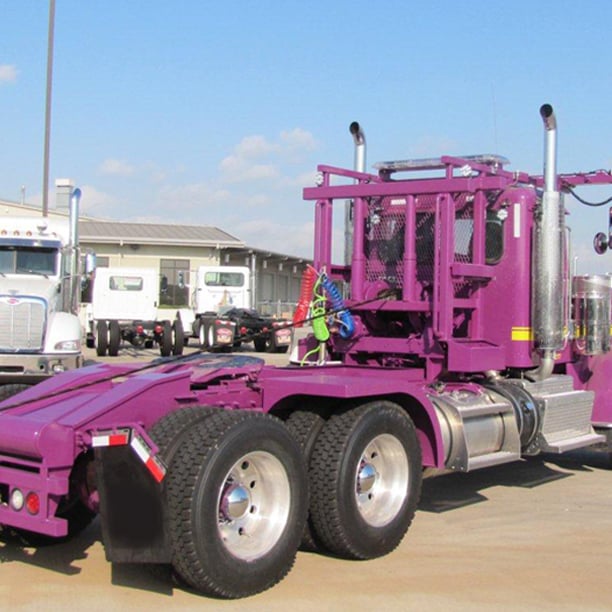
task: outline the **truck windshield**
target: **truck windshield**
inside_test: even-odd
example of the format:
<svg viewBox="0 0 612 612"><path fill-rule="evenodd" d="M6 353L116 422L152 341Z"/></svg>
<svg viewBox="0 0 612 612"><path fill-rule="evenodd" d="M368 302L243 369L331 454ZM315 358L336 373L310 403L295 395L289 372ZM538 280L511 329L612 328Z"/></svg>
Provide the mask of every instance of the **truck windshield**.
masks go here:
<svg viewBox="0 0 612 612"><path fill-rule="evenodd" d="M143 278L135 276L111 276L109 279L109 286L110 290L119 291L142 291L143 287Z"/></svg>
<svg viewBox="0 0 612 612"><path fill-rule="evenodd" d="M244 274L237 272L207 272L205 275L205 285L210 286L242 287L244 284Z"/></svg>
<svg viewBox="0 0 612 612"><path fill-rule="evenodd" d="M57 249L51 248L40 248L9 246L0 246L0 273L36 274L45 275L55 275L57 270Z"/></svg>

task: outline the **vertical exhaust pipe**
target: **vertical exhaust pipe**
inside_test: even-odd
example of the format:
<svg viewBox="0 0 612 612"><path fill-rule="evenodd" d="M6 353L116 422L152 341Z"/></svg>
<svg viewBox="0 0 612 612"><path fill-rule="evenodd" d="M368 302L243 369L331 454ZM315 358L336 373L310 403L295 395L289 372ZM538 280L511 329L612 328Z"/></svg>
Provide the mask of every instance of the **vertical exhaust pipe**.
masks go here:
<svg viewBox="0 0 612 612"><path fill-rule="evenodd" d="M78 314L79 297L80 287L79 262L79 237L78 228L81 191L79 188L75 188L71 194L69 204L69 230L68 243L66 251L66 256L67 260L65 270L64 283L64 311Z"/></svg>
<svg viewBox="0 0 612 612"><path fill-rule="evenodd" d="M355 147L354 158L354 170L358 172L365 172L366 162L366 143L365 134L362 128L358 122L354 121L349 125L349 131L353 137ZM351 265L353 245L353 201L347 201L345 208L345 232L344 255L344 265Z"/></svg>
<svg viewBox="0 0 612 612"><path fill-rule="evenodd" d="M353 137L355 146L354 170L358 172L365 172L366 160L366 144L365 135L359 123L355 121L350 124L349 129L350 132Z"/></svg>
<svg viewBox="0 0 612 612"><path fill-rule="evenodd" d="M74 247L78 246L79 242L78 229L79 212L81 195L81 191L79 188L75 188L72 192L69 204L69 246Z"/></svg>
<svg viewBox="0 0 612 612"><path fill-rule="evenodd" d="M554 366L554 354L563 348L564 340L564 317L563 282L564 278L563 261L565 224L564 209L560 193L557 188L556 150L557 146L557 125L552 105L545 104L539 109L545 127L544 168L544 188L539 209L536 214L533 249L532 322L535 347L540 356L540 365L533 374L538 381L547 378L552 373Z"/></svg>

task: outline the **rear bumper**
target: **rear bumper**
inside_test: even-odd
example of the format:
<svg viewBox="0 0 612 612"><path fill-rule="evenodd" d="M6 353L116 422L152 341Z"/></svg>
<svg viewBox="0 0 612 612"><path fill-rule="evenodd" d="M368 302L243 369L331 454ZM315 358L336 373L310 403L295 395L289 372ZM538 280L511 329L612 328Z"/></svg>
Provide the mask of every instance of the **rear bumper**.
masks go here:
<svg viewBox="0 0 612 612"><path fill-rule="evenodd" d="M21 529L53 537L62 537L68 533L68 522L64 519L55 516L58 505L62 497L68 493L69 483L69 470L62 470L63 474L44 476L41 472L35 473L38 467L35 462L26 462L3 456L2 464L9 460L17 463L31 463L27 466L0 467L0 525ZM12 507L10 500L10 495L15 489L19 489L25 498L31 491L37 494L40 501L39 511L33 516L25 507L18 510ZM26 471L22 468L28 468L33 471Z"/></svg>

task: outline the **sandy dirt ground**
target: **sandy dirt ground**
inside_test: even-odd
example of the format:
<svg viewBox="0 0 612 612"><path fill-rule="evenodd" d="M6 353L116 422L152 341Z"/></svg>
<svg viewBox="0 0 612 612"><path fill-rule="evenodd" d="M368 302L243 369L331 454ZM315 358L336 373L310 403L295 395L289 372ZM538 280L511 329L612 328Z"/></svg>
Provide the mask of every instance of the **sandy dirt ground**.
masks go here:
<svg viewBox="0 0 612 612"><path fill-rule="evenodd" d="M142 566L111 564L105 560L98 521L71 542L36 549L19 547L16 543L0 541L0 610L185 610L264 610L268 611L385 610L612 610L612 473L607 470L607 457L593 451L578 451L562 456L546 456L466 474L442 476L424 481L420 506L411 529L397 550L384 558L365 562L351 562L300 551L290 575L273 589L253 597L236 601L222 601L203 597L176 586L166 572L153 573Z"/></svg>

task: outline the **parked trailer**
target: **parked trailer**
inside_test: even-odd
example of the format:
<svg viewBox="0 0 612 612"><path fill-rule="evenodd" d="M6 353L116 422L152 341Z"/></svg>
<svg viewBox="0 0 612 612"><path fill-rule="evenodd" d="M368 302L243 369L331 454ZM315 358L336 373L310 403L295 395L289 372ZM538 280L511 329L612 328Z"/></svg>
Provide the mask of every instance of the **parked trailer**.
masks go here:
<svg viewBox="0 0 612 612"><path fill-rule="evenodd" d="M176 316L183 322L184 329L190 331L189 336L197 339L201 348L215 352L228 352L252 341L255 351L287 352L292 340L291 326L288 321L263 316L252 308L251 284L251 271L245 266L219 266L200 266L195 273L195 281L190 288L190 308L180 308Z"/></svg>
<svg viewBox="0 0 612 612"><path fill-rule="evenodd" d="M158 345L161 356L181 355L184 347L184 333L182 323L178 316L173 322L167 319L161 320L157 318L158 311L159 277L157 271L151 268L100 268L96 271L93 283L91 314L88 321L87 344L89 348L95 347L98 356L117 356L122 342L128 342L135 347L152 348L154 344Z"/></svg>
<svg viewBox="0 0 612 612"><path fill-rule="evenodd" d="M290 571L299 545L349 559L370 559L392 552L404 536L416 511L424 470L464 472L509 462L543 452L561 453L592 445L610 452L612 423L612 360L610 349L610 277L581 275L570 280L563 196L586 184L612 184L611 172L556 174L556 121L550 105L543 105L546 169L543 176L507 171L505 158L491 155L379 163L377 174L320 165L317 186L304 191L305 199L316 203L314 267L305 276L300 303L305 305L314 333L301 340L290 365L274 368L250 356L197 354L145 364L99 364L55 377L0 404L0 524L21 534L64 538L77 532L99 511L107 559L116 562L168 563L188 587L219 597L245 597L273 586ZM334 204L343 206L352 201L351 250L346 266L331 264ZM597 235L599 252L610 244L609 236Z"/></svg>

